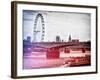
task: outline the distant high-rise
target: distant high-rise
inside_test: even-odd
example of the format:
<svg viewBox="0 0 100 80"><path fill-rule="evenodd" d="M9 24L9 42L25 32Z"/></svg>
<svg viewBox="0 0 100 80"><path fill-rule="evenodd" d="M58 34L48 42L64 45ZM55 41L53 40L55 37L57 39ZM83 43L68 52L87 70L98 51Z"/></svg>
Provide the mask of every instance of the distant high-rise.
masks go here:
<svg viewBox="0 0 100 80"><path fill-rule="evenodd" d="M71 36L70 34L69 37L68 42L71 42L72 41Z"/></svg>
<svg viewBox="0 0 100 80"><path fill-rule="evenodd" d="M56 42L61 42L60 36L56 36Z"/></svg>

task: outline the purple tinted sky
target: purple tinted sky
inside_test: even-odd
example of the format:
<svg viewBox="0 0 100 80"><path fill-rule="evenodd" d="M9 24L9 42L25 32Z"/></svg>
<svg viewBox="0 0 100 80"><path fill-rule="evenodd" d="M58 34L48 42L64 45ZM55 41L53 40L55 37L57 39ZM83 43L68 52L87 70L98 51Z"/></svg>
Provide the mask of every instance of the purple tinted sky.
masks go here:
<svg viewBox="0 0 100 80"><path fill-rule="evenodd" d="M57 35L59 35L61 39L62 39L66 41L68 40L69 35L71 35L73 39L80 39L80 41L85 41L90 40L91 36L90 29L91 31L91 24L90 26L91 21L90 18L91 20L91 15L88 13L76 13L62 12L58 12L42 11L36 11L24 10L23 13L23 24L24 36L23 36L25 40L27 36L31 36L32 40L33 38L33 33L34 21L37 14L40 13L43 15L45 23L45 36L44 41L55 41L56 34ZM38 23L38 26L41 26L40 22L38 21L39 25ZM40 37L37 38L40 39Z"/></svg>

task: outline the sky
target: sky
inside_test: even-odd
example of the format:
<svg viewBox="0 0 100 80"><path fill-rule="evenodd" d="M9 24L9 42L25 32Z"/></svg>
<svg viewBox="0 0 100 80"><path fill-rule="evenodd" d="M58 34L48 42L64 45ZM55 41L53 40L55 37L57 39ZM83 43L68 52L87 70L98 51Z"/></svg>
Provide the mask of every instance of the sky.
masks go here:
<svg viewBox="0 0 100 80"><path fill-rule="evenodd" d="M71 35L72 39L79 39L81 41L86 41L90 40L91 36L91 14L87 13L83 13L67 12L62 12L42 11L23 10L23 31L24 33L23 38L26 39L28 35L29 36L30 36L32 41L33 41L33 37L34 25L35 20L38 13L41 13L43 17L45 26L44 41L54 41L56 40L56 36L60 36L61 40L68 41L69 35ZM36 36L37 41L40 41L42 32L42 27L41 18L38 18L37 22L37 26L36 26L38 30L39 31L40 31Z"/></svg>

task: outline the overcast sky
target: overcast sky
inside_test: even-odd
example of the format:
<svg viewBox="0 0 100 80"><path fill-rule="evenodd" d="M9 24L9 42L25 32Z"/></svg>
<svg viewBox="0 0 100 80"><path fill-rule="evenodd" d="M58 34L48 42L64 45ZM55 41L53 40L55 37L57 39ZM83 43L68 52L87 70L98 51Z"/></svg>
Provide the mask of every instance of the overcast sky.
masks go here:
<svg viewBox="0 0 100 80"><path fill-rule="evenodd" d="M27 36L31 36L32 40L33 38L33 36L34 22L37 14L40 13L43 15L45 23L45 34L44 41L55 41L55 38L58 34L62 40L67 41L68 41L68 38L70 34L72 38L73 39L79 39L81 41L86 41L90 40L91 36L90 29L91 31L91 24L90 26L91 21L91 19L90 21L91 15L88 13L76 13L72 12L74 13L64 12L59 12L43 11L37 11L23 10L23 24L24 38L25 40ZM37 30L38 28L41 32L42 22L41 24L41 19L38 19ZM37 35L37 39L39 40L40 38L39 36L41 33Z"/></svg>

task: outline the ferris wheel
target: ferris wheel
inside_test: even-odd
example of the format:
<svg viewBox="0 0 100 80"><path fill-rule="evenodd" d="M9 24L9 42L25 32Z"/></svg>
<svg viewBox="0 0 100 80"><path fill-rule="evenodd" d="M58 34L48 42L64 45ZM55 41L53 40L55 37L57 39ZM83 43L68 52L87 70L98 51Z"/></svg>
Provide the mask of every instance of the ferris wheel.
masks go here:
<svg viewBox="0 0 100 80"><path fill-rule="evenodd" d="M36 42L43 42L44 41L45 33L45 27L43 15L40 13L38 13L35 18L33 32L33 41Z"/></svg>

